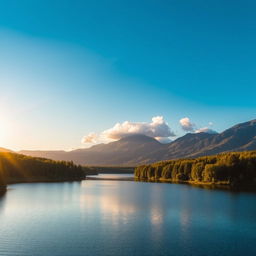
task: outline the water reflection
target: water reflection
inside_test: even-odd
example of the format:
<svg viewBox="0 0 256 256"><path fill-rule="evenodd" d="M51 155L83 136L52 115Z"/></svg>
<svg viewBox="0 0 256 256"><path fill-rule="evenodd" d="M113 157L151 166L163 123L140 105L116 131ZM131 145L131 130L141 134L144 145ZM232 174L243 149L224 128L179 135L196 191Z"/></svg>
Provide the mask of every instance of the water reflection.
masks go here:
<svg viewBox="0 0 256 256"><path fill-rule="evenodd" d="M256 194L231 193L222 191L206 190L185 185L149 183L141 183L125 181L88 180L81 183L56 183L24 184L12 185L7 193L0 197L0 256L13 255L23 255L34 256L36 251L38 256L51 255L57 256L76 255L94 255L98 256L109 255L134 256L149 255L204 255L206 251L208 256L217 255L241 255L246 248L248 255L256 255L256 249L253 245L256 238Z"/></svg>
<svg viewBox="0 0 256 256"><path fill-rule="evenodd" d="M100 181L101 185L96 187L93 185L94 181L86 181L83 186L83 193L80 194L80 210L82 218L84 219L88 217L88 215L93 216L99 220L102 221L106 220L115 226L120 225L127 224L129 219L130 219L131 215L135 214L136 210L136 205L128 202L130 201L125 198L120 198L120 183L113 181ZM95 188L98 191L95 194Z"/></svg>

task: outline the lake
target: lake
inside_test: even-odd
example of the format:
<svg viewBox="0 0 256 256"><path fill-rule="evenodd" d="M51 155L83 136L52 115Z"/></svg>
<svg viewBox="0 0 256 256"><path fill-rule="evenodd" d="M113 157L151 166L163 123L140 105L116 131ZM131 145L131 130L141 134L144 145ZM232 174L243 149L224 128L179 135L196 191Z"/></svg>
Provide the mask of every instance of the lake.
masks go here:
<svg viewBox="0 0 256 256"><path fill-rule="evenodd" d="M237 193L226 191L204 189L182 184L149 183L128 181L89 180L81 182L18 184L10 185L6 194L0 197L0 255L53 256L72 256L87 255L91 256L106 255L128 256L159 255L256 255L256 194L250 193Z"/></svg>

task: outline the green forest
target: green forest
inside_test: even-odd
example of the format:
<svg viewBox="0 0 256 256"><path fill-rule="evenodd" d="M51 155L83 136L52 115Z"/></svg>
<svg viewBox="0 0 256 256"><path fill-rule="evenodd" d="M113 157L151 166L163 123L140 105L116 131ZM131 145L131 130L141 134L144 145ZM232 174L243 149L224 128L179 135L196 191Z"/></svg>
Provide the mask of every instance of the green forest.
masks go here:
<svg viewBox="0 0 256 256"><path fill-rule="evenodd" d="M31 157L19 154L3 152L0 153L0 185L3 189L7 183L27 182L48 181L58 181L81 180L86 177L86 172L85 168L73 164L73 162L61 161L55 161L47 159Z"/></svg>
<svg viewBox="0 0 256 256"><path fill-rule="evenodd" d="M193 183L212 184L234 185L249 184L256 184L256 151L249 151L245 152L240 152L224 153L212 156L208 156L191 159L182 159L165 161L154 163L154 164L138 166L135 170L135 179L139 180L156 181L185 182Z"/></svg>

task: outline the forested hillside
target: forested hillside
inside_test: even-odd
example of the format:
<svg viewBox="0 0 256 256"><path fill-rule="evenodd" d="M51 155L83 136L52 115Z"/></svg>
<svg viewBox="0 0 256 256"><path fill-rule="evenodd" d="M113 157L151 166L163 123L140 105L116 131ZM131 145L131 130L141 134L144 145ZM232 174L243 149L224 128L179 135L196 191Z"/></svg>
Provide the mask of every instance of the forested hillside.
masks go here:
<svg viewBox="0 0 256 256"><path fill-rule="evenodd" d="M3 174L0 170L0 194L1 192L6 190L6 182L4 178Z"/></svg>
<svg viewBox="0 0 256 256"><path fill-rule="evenodd" d="M0 152L0 185L16 182L29 182L44 181L48 181L81 180L85 178L85 170L80 166L74 165L73 162L57 161L41 158L35 158L19 154L10 153L6 152Z"/></svg>
<svg viewBox="0 0 256 256"><path fill-rule="evenodd" d="M144 165L140 166L135 169L135 178L139 180L158 181L187 182L194 183L223 184L232 185L251 184L256 185L256 151L249 151L247 152L229 153L225 153L213 156L201 157L193 159L184 159L165 161L160 162L149 165Z"/></svg>

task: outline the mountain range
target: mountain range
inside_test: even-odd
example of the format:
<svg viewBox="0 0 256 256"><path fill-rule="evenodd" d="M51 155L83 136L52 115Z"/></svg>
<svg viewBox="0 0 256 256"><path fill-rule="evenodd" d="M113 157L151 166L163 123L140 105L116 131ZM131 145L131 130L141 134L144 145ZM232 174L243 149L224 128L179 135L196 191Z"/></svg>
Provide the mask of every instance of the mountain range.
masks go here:
<svg viewBox="0 0 256 256"><path fill-rule="evenodd" d="M84 149L79 149L67 152L65 151L34 151L24 150L19 152L19 153L32 156L41 157L57 160L73 161L77 164L92 166L136 166L142 164L146 164L158 161L181 158L192 158L201 156L210 155L231 151L237 151L256 150L256 119L251 121L239 124L232 127L219 134L197 133L189 133L167 144L163 144L152 138L141 134L131 135L114 142L106 144L100 144Z"/></svg>

